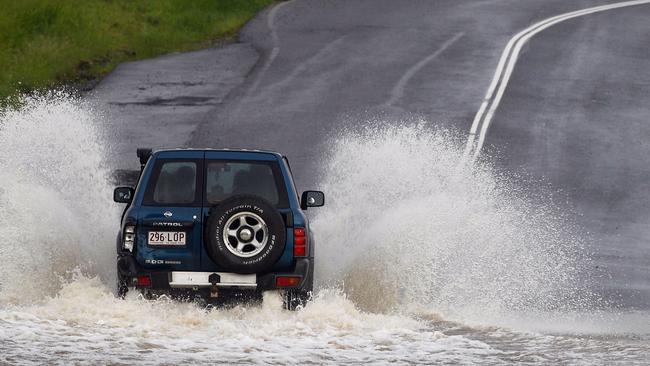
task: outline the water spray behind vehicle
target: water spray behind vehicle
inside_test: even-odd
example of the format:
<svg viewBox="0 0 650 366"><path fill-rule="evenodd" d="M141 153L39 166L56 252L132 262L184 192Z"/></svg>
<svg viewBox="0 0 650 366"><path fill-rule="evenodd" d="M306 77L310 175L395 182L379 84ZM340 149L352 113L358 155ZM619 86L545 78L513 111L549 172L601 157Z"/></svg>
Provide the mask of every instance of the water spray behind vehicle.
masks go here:
<svg viewBox="0 0 650 366"><path fill-rule="evenodd" d="M584 276L589 263L584 247L584 239L571 223L570 216L551 200L532 203L514 180L495 173L489 165L461 165L463 142L450 132L432 129L421 123L402 126L369 128L363 131L342 133L333 143L321 188L330 195L329 206L317 215L313 225L325 247L317 267L317 278L330 285L343 284L346 294L362 308L373 311L395 312L411 307L426 308L460 319L483 321L489 318L506 317L513 312L564 311L588 308L598 302L588 290L589 280Z"/></svg>
<svg viewBox="0 0 650 366"><path fill-rule="evenodd" d="M88 275L99 275L108 282L111 276L109 257L114 244L113 223L119 215L116 205L112 203L105 157L106 146L99 129L101 118L88 106L63 94L55 94L25 99L23 108L3 112L0 119L0 236L3 242L0 251L4 263L0 267L0 303L36 301L56 294L63 280L79 269Z"/></svg>

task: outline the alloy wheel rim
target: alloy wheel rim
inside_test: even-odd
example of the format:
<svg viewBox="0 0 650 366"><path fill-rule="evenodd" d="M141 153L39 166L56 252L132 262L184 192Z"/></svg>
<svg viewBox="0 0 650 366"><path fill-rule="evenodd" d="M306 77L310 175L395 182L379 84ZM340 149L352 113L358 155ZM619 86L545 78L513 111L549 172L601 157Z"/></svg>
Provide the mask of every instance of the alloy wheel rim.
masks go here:
<svg viewBox="0 0 650 366"><path fill-rule="evenodd" d="M255 256L264 250L268 242L268 227L263 219L255 213L245 211L237 213L229 218L224 227L223 234L223 239L227 249L233 254L242 258L247 258Z"/></svg>

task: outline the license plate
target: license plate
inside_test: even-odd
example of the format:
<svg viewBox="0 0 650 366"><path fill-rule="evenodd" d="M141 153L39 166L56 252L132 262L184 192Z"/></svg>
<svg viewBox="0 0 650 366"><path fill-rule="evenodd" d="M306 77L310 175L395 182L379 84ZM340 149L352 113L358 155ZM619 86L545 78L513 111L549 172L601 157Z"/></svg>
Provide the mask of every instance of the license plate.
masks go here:
<svg viewBox="0 0 650 366"><path fill-rule="evenodd" d="M162 232L157 232L153 231L148 233L148 245L165 246L179 246L186 245L186 232L172 232L168 231Z"/></svg>

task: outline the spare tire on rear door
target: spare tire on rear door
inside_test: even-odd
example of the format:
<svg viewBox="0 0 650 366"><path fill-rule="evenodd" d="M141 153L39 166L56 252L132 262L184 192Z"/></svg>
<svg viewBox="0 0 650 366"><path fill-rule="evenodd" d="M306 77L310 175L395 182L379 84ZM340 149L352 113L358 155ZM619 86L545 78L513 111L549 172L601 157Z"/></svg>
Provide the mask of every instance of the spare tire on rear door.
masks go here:
<svg viewBox="0 0 650 366"><path fill-rule="evenodd" d="M269 202L257 196L245 195L238 195L225 200L211 209L207 223L205 244L208 255L214 262L225 270L240 273L256 273L268 270L278 261L285 249L286 229L282 216Z"/></svg>

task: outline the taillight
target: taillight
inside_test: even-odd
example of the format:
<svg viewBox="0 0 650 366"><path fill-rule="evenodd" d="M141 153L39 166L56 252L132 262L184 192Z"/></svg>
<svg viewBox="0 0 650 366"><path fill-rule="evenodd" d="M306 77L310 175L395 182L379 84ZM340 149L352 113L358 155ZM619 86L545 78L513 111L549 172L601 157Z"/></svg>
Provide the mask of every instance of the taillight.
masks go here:
<svg viewBox="0 0 650 366"><path fill-rule="evenodd" d="M134 247L135 241L135 226L131 225L126 225L124 230L123 239L123 249L127 250L132 252Z"/></svg>
<svg viewBox="0 0 650 366"><path fill-rule="evenodd" d="M278 276L280 277L276 277L276 287L294 287L299 285L300 283L301 277L291 276Z"/></svg>
<svg viewBox="0 0 650 366"><path fill-rule="evenodd" d="M142 287L150 287L152 283L151 278L150 276L146 275L142 276L138 276L137 279L137 286Z"/></svg>
<svg viewBox="0 0 650 366"><path fill-rule="evenodd" d="M294 228L294 257L306 257L308 254L308 240L305 228Z"/></svg>

